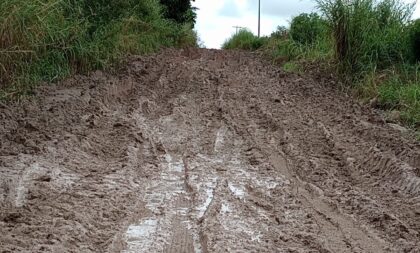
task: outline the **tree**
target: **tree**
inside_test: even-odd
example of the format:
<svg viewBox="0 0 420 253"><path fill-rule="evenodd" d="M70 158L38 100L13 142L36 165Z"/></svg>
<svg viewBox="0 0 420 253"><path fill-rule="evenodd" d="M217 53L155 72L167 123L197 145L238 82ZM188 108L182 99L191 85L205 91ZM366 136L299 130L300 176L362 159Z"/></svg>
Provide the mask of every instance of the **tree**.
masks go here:
<svg viewBox="0 0 420 253"><path fill-rule="evenodd" d="M321 37L326 30L326 26L325 22L318 14L314 13L306 14L308 13L303 13L293 18L291 23L290 34L293 40L302 44L311 44Z"/></svg>
<svg viewBox="0 0 420 253"><path fill-rule="evenodd" d="M420 19L416 19L411 25L410 30L410 44L412 52L412 55L414 59L416 62L420 62Z"/></svg>
<svg viewBox="0 0 420 253"><path fill-rule="evenodd" d="M188 23L190 23L194 25L196 20L196 12L195 14L196 8L191 6L191 1L189 0L160 0L160 1L164 8L164 14L165 18L169 19L181 24Z"/></svg>

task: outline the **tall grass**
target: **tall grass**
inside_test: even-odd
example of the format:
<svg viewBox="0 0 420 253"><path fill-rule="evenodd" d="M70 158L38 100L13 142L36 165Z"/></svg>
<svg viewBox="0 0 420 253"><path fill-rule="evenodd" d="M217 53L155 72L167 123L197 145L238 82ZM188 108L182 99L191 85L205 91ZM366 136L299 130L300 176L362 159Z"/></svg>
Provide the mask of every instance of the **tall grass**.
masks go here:
<svg viewBox="0 0 420 253"><path fill-rule="evenodd" d="M419 67L411 64L420 59L420 21L412 22L411 18L415 5L398 0L317 0L318 5L323 14L327 18L332 34L335 52L335 57L340 75L346 83L354 86L357 94L364 98L377 97L379 106L385 109L400 111L400 120L410 126L420 128L420 82L418 73Z"/></svg>
<svg viewBox="0 0 420 253"><path fill-rule="evenodd" d="M290 38L280 39L269 38L262 48L264 52L275 60L278 59L283 59L283 61L297 61L301 60L318 61L328 61L331 57L332 53L331 48L332 46L329 40L321 40L317 41L312 44L302 44L291 39Z"/></svg>
<svg viewBox="0 0 420 253"><path fill-rule="evenodd" d="M141 54L155 51L162 47L195 45L196 40L190 24L178 24L163 18L161 6L158 0L117 0L113 1L97 0L5 0L0 3L0 87L2 91L0 99L30 92L32 87L42 81L53 81L77 72L82 72L108 66L126 54Z"/></svg>
<svg viewBox="0 0 420 253"><path fill-rule="evenodd" d="M248 50L252 50L250 51L256 50L262 47L267 39L268 38L259 38L252 33L252 32L247 29L241 29L230 38L227 40L225 42L222 46L223 49L235 49Z"/></svg>
<svg viewBox="0 0 420 253"><path fill-rule="evenodd" d="M316 0L322 16L315 14L300 14L292 19L290 29L280 27L265 43L263 47L264 51L273 58L275 63L281 63L286 71L301 72L308 61L317 62L318 66L322 66L320 72L329 71L336 67L336 73L341 78L346 90L351 90L363 100L368 101L378 101L372 104L384 109L398 111L392 115L400 115L399 121L420 130L420 20L411 21L411 17L415 7L414 3L409 4L401 0Z"/></svg>
<svg viewBox="0 0 420 253"><path fill-rule="evenodd" d="M410 53L408 42L409 35L407 28L414 9L412 4L407 4L397 0L384 0L380 1L370 0L317 0L318 5L323 14L329 22L335 46L335 54L340 67L340 71L348 78L352 81L359 79L368 72L378 69L384 69L398 63L403 63Z"/></svg>

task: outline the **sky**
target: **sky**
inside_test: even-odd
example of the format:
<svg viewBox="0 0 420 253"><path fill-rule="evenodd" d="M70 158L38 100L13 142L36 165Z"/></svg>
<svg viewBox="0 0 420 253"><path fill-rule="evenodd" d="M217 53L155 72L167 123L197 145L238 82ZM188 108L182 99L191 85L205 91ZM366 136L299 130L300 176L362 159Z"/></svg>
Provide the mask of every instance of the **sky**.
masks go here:
<svg viewBox="0 0 420 253"><path fill-rule="evenodd" d="M199 36L205 47L210 48L220 48L224 41L232 35L235 31L234 26L246 27L257 34L258 28L258 0L194 0L196 1L192 4L200 9L197 12L197 22L196 26ZM292 17L304 12L316 11L314 0L261 0L261 35L269 35L280 25L288 26ZM420 0L417 0L417 8L414 14L414 18L420 18ZM413 0L403 0L407 2L413 2Z"/></svg>

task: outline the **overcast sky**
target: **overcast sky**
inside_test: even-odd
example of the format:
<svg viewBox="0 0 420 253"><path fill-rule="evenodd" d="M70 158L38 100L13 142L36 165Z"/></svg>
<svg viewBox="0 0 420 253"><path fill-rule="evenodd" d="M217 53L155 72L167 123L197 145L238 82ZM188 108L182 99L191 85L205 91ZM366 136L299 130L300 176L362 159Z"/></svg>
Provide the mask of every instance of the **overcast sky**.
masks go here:
<svg viewBox="0 0 420 253"><path fill-rule="evenodd" d="M258 15L258 0L197 0L192 4L199 8L196 28L202 41L207 48L220 48L221 45L235 30L234 26L246 27L250 29L256 34L258 29ZM315 11L315 5L313 0L261 0L262 7L261 8L262 15L261 20L261 35L268 35L275 30L278 25L283 25L287 26L292 17L304 12L308 12ZM414 16L420 18L420 0L417 0L417 9ZM413 0L404 0L407 2L413 2Z"/></svg>

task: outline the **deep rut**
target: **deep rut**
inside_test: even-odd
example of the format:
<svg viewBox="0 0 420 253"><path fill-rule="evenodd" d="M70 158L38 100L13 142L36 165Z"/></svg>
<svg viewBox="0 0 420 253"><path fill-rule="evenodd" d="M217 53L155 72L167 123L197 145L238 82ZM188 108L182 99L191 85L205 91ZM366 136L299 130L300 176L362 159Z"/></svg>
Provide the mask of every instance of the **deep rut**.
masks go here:
<svg viewBox="0 0 420 253"><path fill-rule="evenodd" d="M336 90L333 81L321 76L287 74L251 53L192 49L188 50L170 50L148 57L133 57L116 73L95 72L88 76L75 77L57 85L39 88L35 97L18 105L0 109L2 124L0 128L0 250L8 252L268 252L420 252L420 145L409 132L401 133L384 122L378 113L360 105Z"/></svg>

